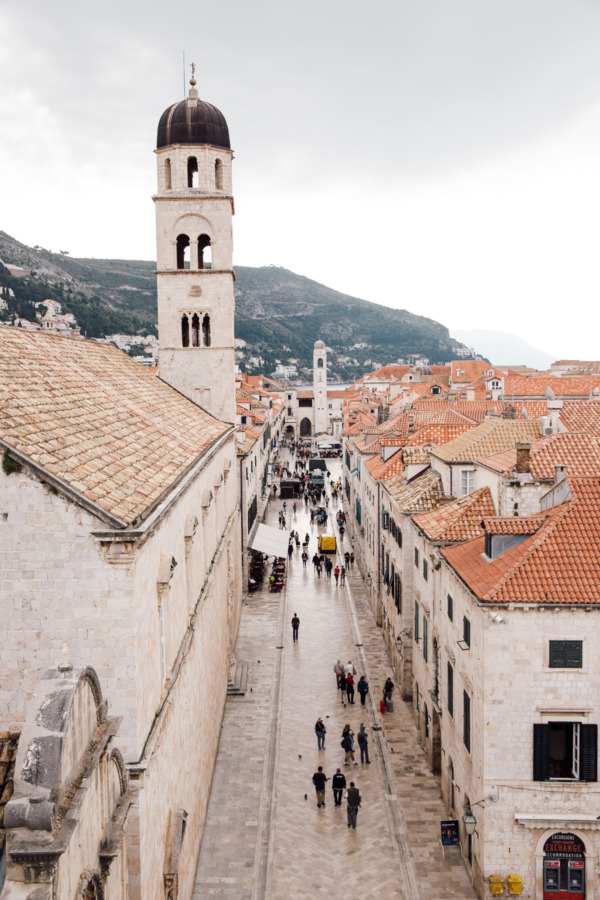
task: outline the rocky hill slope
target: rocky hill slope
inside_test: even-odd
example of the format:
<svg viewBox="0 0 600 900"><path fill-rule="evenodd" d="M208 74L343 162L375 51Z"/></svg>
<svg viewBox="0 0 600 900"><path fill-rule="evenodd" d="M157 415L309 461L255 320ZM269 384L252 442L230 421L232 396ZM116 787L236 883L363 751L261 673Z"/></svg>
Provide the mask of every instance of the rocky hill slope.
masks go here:
<svg viewBox="0 0 600 900"><path fill-rule="evenodd" d="M450 337L448 329L434 320L402 310L394 309L343 294L307 278L282 268L271 267L236 267L236 336L247 342L247 355L263 356L265 370L273 370L276 360L299 359L299 368L312 366L312 348L315 340L322 339L334 350L331 368L341 379L361 375L366 359L382 364L415 354L425 355L433 364L450 360L462 345ZM0 285L11 287L15 295L10 301L9 311L31 319L34 315L32 303L49 297L62 303L63 312L73 312L84 334L94 338L116 332L136 334L156 332L156 302L155 263L151 261L86 259L77 259L39 247L28 247L0 231L0 258L3 262L23 267L27 273L24 278L13 278L4 267L0 267ZM356 364L337 361L339 356L356 360ZM353 347L364 342L365 348Z"/></svg>

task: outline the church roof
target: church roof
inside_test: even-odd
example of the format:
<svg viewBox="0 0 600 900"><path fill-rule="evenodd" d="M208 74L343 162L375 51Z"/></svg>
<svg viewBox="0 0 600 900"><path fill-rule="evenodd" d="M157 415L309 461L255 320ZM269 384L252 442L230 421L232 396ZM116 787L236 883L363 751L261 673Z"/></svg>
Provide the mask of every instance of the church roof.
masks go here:
<svg viewBox="0 0 600 900"><path fill-rule="evenodd" d="M207 144L230 150L230 141L227 123L222 113L214 106L191 95L186 99L172 105L164 111L159 121L157 137L157 150L174 144L201 145Z"/></svg>
<svg viewBox="0 0 600 900"><path fill-rule="evenodd" d="M26 332L18 328L0 327L0 439L127 526L155 506L215 440L232 427L220 422L115 347L88 341L76 341L49 334Z"/></svg>

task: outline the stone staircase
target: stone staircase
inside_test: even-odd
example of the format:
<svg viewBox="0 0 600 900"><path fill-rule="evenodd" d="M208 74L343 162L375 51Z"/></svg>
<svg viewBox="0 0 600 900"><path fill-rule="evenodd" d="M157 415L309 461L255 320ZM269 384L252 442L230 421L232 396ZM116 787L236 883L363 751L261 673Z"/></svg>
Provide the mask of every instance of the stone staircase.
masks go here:
<svg viewBox="0 0 600 900"><path fill-rule="evenodd" d="M244 661L238 661L235 666L235 670L231 679L228 683L227 690L227 696L242 696L246 694L248 683L249 663Z"/></svg>

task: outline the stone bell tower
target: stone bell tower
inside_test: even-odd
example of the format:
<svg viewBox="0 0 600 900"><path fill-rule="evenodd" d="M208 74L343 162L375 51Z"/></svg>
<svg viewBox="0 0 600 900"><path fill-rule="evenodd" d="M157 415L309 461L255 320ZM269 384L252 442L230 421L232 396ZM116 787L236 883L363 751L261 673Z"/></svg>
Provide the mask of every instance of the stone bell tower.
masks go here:
<svg viewBox="0 0 600 900"><path fill-rule="evenodd" d="M232 265L232 218L234 211L232 191L232 155L227 124L221 112L210 104L199 99L192 67L189 96L165 110L159 121L156 152L158 175L158 193L154 196L157 233L157 280L160 377L220 420L233 423L235 418L234 343L234 273Z"/></svg>
<svg viewBox="0 0 600 900"><path fill-rule="evenodd" d="M313 388L315 408L314 419L314 426L315 434L323 433L327 433L328 429L327 375L327 352L325 343L320 340L314 344L313 359Z"/></svg>

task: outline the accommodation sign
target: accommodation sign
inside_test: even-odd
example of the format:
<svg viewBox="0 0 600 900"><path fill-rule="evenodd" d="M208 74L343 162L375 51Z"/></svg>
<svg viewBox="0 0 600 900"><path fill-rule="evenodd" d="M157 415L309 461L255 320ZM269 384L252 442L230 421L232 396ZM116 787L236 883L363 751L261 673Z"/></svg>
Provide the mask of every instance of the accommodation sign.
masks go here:
<svg viewBox="0 0 600 900"><path fill-rule="evenodd" d="M547 840L544 846L544 851L546 858L563 859L583 859L585 849L583 844L577 836L571 833L556 833Z"/></svg>

